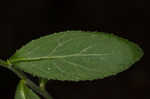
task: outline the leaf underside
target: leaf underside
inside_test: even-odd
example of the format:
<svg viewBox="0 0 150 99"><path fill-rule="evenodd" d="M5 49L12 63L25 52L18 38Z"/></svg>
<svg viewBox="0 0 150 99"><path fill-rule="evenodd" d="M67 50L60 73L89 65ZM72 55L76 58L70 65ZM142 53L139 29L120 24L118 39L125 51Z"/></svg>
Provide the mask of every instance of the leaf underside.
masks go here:
<svg viewBox="0 0 150 99"><path fill-rule="evenodd" d="M39 99L41 98L34 93L34 92L25 85L23 80L21 80L18 85L16 91L15 99Z"/></svg>
<svg viewBox="0 0 150 99"><path fill-rule="evenodd" d="M101 79L108 76L114 75L127 69L133 64L139 60L143 55L143 52L139 46L134 43L127 40L123 38L116 36L115 35L102 32L93 32L73 31L66 31L68 32L63 32L57 33L39 38L30 42L15 53L9 60L15 67L21 70L36 76L48 79L59 80L72 80L70 81L88 80Z"/></svg>

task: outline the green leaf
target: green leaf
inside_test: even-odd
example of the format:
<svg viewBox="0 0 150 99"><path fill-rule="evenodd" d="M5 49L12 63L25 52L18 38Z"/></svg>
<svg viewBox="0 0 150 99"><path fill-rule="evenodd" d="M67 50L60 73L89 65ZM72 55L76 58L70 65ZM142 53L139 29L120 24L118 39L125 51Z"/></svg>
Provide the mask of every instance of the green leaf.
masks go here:
<svg viewBox="0 0 150 99"><path fill-rule="evenodd" d="M24 71L34 75L40 77L48 79L67 80L77 81L82 80L92 80L102 78L109 76L114 75L122 71L127 69L133 64L139 60L143 55L143 52L139 46L134 43L127 40L123 38L116 36L115 35L102 32L93 32L73 31L69 31L65 32L61 32L39 38L41 39L34 40L30 42L19 50L10 58L10 62L17 68Z"/></svg>
<svg viewBox="0 0 150 99"><path fill-rule="evenodd" d="M24 80L21 80L18 85L16 91L15 99L40 99L40 97L38 96L30 89L24 84Z"/></svg>

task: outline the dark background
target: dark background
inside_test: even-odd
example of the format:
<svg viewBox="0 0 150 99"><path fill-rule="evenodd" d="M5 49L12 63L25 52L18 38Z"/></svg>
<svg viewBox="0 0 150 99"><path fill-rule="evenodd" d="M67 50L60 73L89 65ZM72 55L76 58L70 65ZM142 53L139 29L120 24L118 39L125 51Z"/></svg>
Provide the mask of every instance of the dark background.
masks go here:
<svg viewBox="0 0 150 99"><path fill-rule="evenodd" d="M132 67L126 71L118 74L117 76L113 76L102 80L88 81L76 83L72 82L50 81L48 84L48 89L51 93L54 99L150 99L149 88L150 90L150 68L148 64L147 52L149 46L149 38L148 34L150 33L149 29L150 25L150 9L149 2L142 0L129 0L131 1L123 0L66 0L1 0L0 3L0 59L5 59L9 58L14 52L29 41L38 37L56 32L67 30L82 30L112 32L117 35L124 37L139 44L143 49L145 53L144 57ZM8 71L4 68L0 67L0 99L13 99L14 94L17 83L19 80L12 72Z"/></svg>

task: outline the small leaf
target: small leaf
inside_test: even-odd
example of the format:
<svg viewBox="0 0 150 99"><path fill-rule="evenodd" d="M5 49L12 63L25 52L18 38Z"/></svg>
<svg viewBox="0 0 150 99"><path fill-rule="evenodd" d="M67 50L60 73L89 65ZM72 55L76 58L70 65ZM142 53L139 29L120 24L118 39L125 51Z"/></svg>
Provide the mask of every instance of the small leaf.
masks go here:
<svg viewBox="0 0 150 99"><path fill-rule="evenodd" d="M137 45L136 44L125 39L114 35L102 32L94 32L72 31L68 31L66 32L61 32L39 38L41 39L34 40L30 42L22 48L15 53L10 59L10 62L17 68L24 71L34 75L40 77L48 79L67 80L77 81L82 80L92 80L107 77L113 75L114 75L127 69L133 64L139 60L143 55L143 52L141 48Z"/></svg>
<svg viewBox="0 0 150 99"><path fill-rule="evenodd" d="M23 80L22 79L19 83L17 88L16 91L15 99L40 99L40 97L38 96L30 89L25 85Z"/></svg>

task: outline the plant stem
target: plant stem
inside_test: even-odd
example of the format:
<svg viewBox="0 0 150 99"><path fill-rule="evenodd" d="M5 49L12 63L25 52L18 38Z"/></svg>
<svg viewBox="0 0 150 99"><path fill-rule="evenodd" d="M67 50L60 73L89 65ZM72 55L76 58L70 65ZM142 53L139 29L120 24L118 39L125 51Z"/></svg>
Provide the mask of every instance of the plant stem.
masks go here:
<svg viewBox="0 0 150 99"><path fill-rule="evenodd" d="M42 89L33 83L31 80L27 79L26 82L27 85L33 89L38 93L44 97L46 99L53 99L45 89Z"/></svg>
<svg viewBox="0 0 150 99"><path fill-rule="evenodd" d="M45 89L46 88L42 89L38 86L32 81L29 79L28 78L22 71L18 70L15 68L13 66L9 61L8 59L7 62L0 59L0 65L6 68L7 68L12 71L21 79L25 81L26 85L32 89L37 93L41 95L46 99L53 99Z"/></svg>
<svg viewBox="0 0 150 99"><path fill-rule="evenodd" d="M18 77L24 80L25 80L26 85L32 89L36 92L41 95L46 99L53 99L46 90L43 90L32 81L26 77L26 75L22 72L14 68L10 67L9 69L15 73Z"/></svg>
<svg viewBox="0 0 150 99"><path fill-rule="evenodd" d="M48 80L46 79L40 78L39 81L39 85L42 90L45 90L45 87Z"/></svg>

